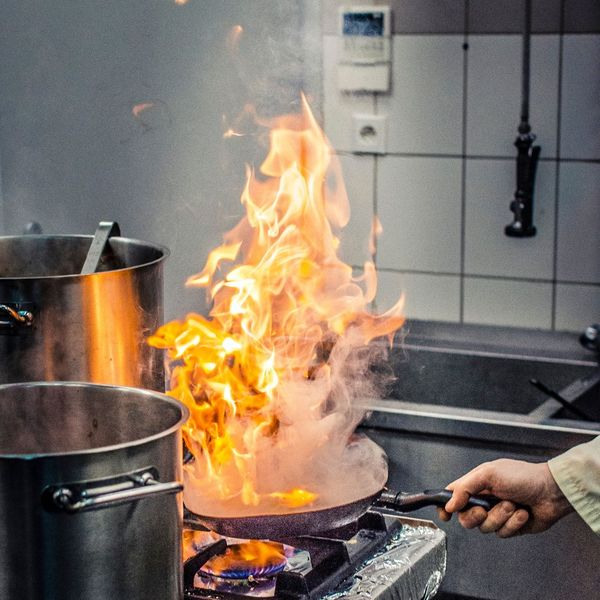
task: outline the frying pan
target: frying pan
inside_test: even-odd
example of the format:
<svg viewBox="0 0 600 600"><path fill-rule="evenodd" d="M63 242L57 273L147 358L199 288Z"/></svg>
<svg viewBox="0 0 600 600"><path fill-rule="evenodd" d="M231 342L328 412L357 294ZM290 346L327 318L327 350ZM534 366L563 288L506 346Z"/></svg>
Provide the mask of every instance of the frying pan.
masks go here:
<svg viewBox="0 0 600 600"><path fill-rule="evenodd" d="M377 508L401 512L409 512L428 506L436 506L443 507L452 496L452 491L443 489L429 490L420 493L394 492L384 488L377 492L349 503L323 509L283 514L268 514L238 517L216 517L196 515L197 520L206 527L224 536L251 539L277 539L325 532L345 525L355 520L371 508ZM479 506L489 511L500 500L493 495L470 496L465 509Z"/></svg>

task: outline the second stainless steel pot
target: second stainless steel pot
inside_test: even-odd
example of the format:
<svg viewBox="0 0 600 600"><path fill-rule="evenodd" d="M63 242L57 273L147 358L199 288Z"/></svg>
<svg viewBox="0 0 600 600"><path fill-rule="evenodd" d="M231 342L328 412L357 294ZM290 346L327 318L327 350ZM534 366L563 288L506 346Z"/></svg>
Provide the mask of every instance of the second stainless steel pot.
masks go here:
<svg viewBox="0 0 600 600"><path fill-rule="evenodd" d="M145 344L145 338L163 323L163 261L169 255L166 248L150 243L119 237L110 238L102 255L97 272L80 275L93 236L24 235L0 237L0 383L31 381L85 381L164 390L164 370L162 352Z"/></svg>
<svg viewBox="0 0 600 600"><path fill-rule="evenodd" d="M181 427L188 415L186 408L164 394L128 388L78 383L27 383L0 386L0 599L9 600L179 600L181 596L181 464Z"/></svg>

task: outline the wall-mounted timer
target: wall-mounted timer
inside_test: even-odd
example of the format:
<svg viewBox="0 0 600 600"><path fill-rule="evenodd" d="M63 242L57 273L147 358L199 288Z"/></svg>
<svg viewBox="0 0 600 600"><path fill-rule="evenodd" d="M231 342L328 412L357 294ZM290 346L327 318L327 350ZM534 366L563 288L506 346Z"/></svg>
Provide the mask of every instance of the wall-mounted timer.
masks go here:
<svg viewBox="0 0 600 600"><path fill-rule="evenodd" d="M339 37L338 86L340 90L348 91L384 92L389 90L390 80L391 42L391 12L389 6L374 6L361 6L341 7L339 11L338 33Z"/></svg>

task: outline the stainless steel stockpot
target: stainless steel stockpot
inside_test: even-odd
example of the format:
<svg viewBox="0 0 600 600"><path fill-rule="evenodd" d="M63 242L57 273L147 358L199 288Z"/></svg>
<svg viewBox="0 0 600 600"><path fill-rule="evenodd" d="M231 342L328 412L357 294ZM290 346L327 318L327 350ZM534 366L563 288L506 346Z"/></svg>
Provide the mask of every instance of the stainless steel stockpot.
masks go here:
<svg viewBox="0 0 600 600"><path fill-rule="evenodd" d="M85 381L165 390L163 354L145 343L145 337L163 323L163 261L169 255L166 248L145 242L115 236L109 240L97 272L85 275L80 274L94 236L76 236L25 235L0 237L0 383L31 381Z"/></svg>
<svg viewBox="0 0 600 600"><path fill-rule="evenodd" d="M84 383L44 382L0 385L0 599L9 600L177 600L182 597L181 565L182 523L181 475L182 453L181 428L188 415L187 408L165 395L151 391Z"/></svg>

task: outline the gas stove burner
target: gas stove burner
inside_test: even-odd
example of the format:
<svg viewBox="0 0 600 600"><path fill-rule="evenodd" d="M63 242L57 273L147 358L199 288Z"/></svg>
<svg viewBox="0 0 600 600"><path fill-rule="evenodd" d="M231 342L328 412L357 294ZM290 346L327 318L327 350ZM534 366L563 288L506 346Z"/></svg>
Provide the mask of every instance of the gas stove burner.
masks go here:
<svg viewBox="0 0 600 600"><path fill-rule="evenodd" d="M253 541L243 542L229 545L224 553L212 557L200 569L201 574L228 580L236 580L261 579L270 577L281 571L286 567L287 561L283 544L275 542L251 540Z"/></svg>
<svg viewBox="0 0 600 600"><path fill-rule="evenodd" d="M194 581L194 590L206 592L214 591L226 597L230 595L237 598L245 596L252 597L274 597L276 582L273 577L261 579L256 579L252 578L246 579L227 579L212 575L207 575L199 571Z"/></svg>
<svg viewBox="0 0 600 600"><path fill-rule="evenodd" d="M302 536L281 541L261 541L222 537L212 533L190 530L200 525L190 513L184 522L187 529L184 533L187 549L184 567L185 600L251 600L255 598L267 598L271 600L309 600L320 597L334 590L352 577L358 567L388 541L402 527L399 520L385 517L378 513L368 512L356 521L343 527L314 536Z"/></svg>

